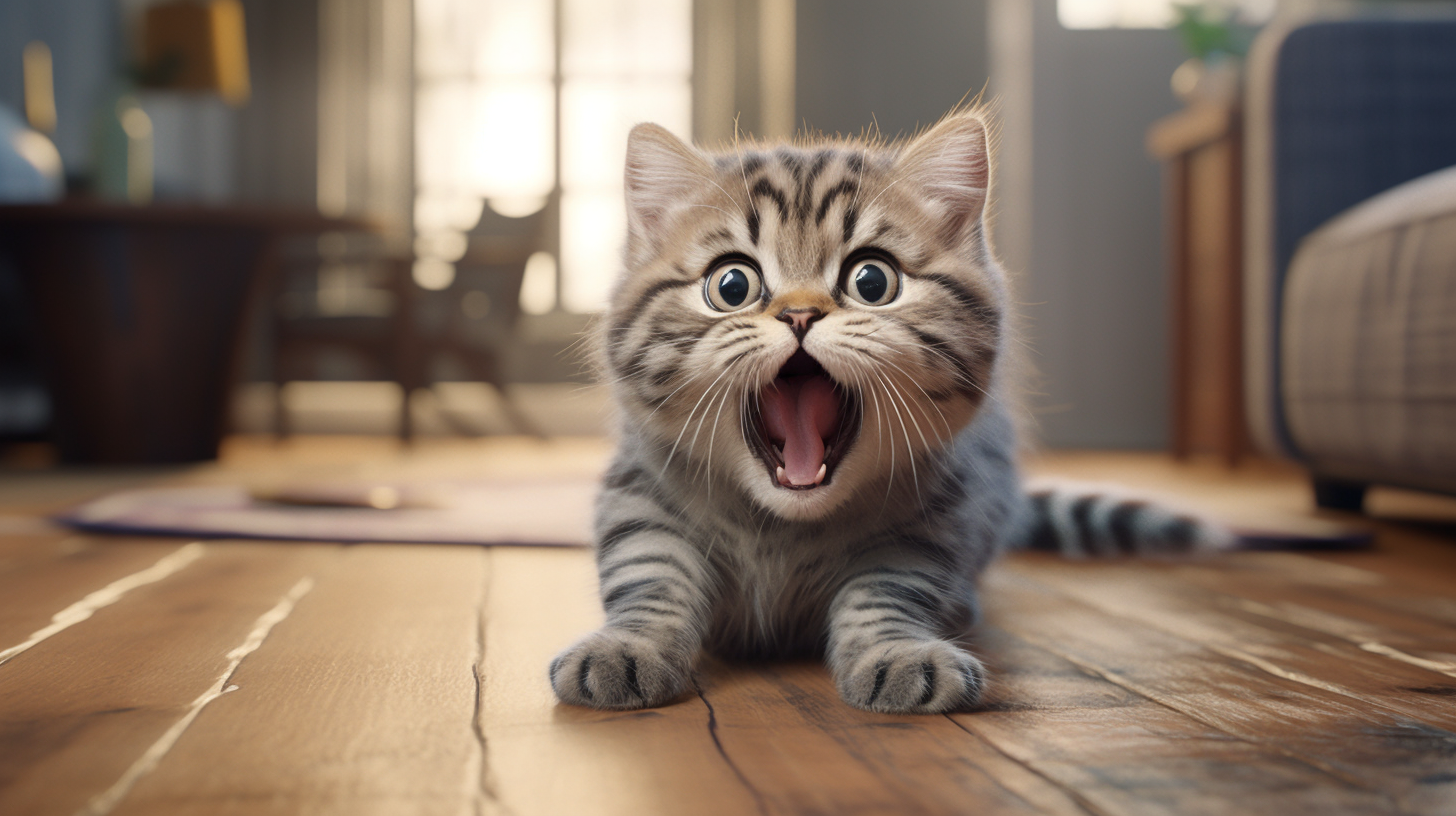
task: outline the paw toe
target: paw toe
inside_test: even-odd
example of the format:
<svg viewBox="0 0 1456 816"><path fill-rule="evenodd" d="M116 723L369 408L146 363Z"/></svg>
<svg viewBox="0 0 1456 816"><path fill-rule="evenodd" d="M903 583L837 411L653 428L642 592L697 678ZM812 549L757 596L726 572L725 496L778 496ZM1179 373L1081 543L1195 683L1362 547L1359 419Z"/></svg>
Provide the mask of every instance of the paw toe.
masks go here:
<svg viewBox="0 0 1456 816"><path fill-rule="evenodd" d="M608 630L602 630L591 635L566 650L551 663L549 674L553 689L563 703L610 709L635 709L661 704L677 696L685 685L688 667L673 665L651 641Z"/></svg>
<svg viewBox="0 0 1456 816"><path fill-rule="evenodd" d="M970 705L979 699L984 683L984 671L980 662L973 656L952 644L939 641L893 643L889 648L871 651L862 657L839 683L842 696L850 704L873 711L907 713L938 713Z"/></svg>

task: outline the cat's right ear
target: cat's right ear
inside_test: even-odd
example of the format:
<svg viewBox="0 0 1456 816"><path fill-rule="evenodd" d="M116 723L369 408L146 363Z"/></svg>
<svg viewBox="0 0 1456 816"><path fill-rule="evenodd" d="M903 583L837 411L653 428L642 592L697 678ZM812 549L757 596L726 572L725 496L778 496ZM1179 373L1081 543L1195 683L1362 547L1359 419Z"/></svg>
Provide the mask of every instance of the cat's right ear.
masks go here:
<svg viewBox="0 0 1456 816"><path fill-rule="evenodd" d="M713 168L704 156L659 125L644 122L634 127L628 136L625 178L625 188L628 229L628 261L642 260L666 239L673 218L679 210L690 204L698 192L712 180Z"/></svg>

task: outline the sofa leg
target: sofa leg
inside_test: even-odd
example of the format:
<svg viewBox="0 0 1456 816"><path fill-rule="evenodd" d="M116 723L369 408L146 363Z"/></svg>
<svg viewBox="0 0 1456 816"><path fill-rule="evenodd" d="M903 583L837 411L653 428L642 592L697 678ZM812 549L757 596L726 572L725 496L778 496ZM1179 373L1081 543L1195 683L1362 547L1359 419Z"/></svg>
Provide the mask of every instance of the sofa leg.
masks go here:
<svg viewBox="0 0 1456 816"><path fill-rule="evenodd" d="M1322 509L1346 511L1358 513L1363 512L1363 504L1368 485L1363 483L1317 476L1313 476L1312 480L1315 502L1318 507Z"/></svg>

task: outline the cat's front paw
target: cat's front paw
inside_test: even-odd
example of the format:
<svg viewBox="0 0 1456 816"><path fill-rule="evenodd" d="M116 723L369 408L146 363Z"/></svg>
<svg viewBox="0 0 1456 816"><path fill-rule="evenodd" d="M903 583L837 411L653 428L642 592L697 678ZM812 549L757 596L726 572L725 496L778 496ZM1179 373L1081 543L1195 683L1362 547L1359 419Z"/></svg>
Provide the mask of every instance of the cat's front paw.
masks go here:
<svg viewBox="0 0 1456 816"><path fill-rule="evenodd" d="M557 656L550 666L550 678L553 689L563 703L606 709L635 709L665 704L678 696L686 686L690 668L685 661L672 659L652 640L621 630L605 628L592 633Z"/></svg>
<svg viewBox="0 0 1456 816"><path fill-rule="evenodd" d="M970 706L979 700L985 684L984 667L976 657L949 642L934 640L904 640L871 647L835 678L841 695L847 703L863 709L888 713L940 713Z"/></svg>

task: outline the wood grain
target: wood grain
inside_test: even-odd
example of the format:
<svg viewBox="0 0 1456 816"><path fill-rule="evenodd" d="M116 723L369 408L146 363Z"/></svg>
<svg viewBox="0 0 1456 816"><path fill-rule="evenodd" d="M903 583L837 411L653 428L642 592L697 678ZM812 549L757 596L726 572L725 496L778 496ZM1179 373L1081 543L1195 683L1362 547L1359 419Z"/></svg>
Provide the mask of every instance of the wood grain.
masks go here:
<svg viewBox="0 0 1456 816"><path fill-rule="evenodd" d="M33 543L0 564L0 629L0 653L25 640L33 633L51 623L54 615L88 594L124 577L146 569L168 554L178 551L186 542L161 541L104 542L80 536L58 536Z"/></svg>
<svg viewBox="0 0 1456 816"><path fill-rule="evenodd" d="M1456 706L1433 705L1429 697L1411 696L1408 688L1455 679L1435 668L1393 656L1402 647L1431 654L1432 662L1456 653L1456 627L1366 602L1356 606L1338 603L1342 596L1309 592L1293 580L1262 588L1244 572L1230 573L1208 569L1156 570L1157 580L1148 580L1148 569L1132 571L1114 566L1100 571L1101 580L1090 582L1064 564L1049 561L1019 573L1113 614L1140 619L1147 608L1158 608L1164 613L1146 622L1164 632L1203 642L1225 654L1303 676L1312 681L1446 727L1456 727ZM1398 586L1381 587L1402 603L1427 608L1445 605L1448 600ZM1344 615L1318 612L1320 606L1338 608ZM1293 599L1313 604L1305 607Z"/></svg>
<svg viewBox="0 0 1456 816"><path fill-rule="evenodd" d="M238 688L209 704L155 770L140 780L115 814L248 813L262 800L279 812L322 814L455 814L471 811L476 792L466 784L479 760L480 748L472 727L479 610L484 590L484 552L476 548L359 546L340 550L313 573L314 585L258 650L245 659L228 681Z"/></svg>
<svg viewBox="0 0 1456 816"><path fill-rule="evenodd" d="M227 653L238 646L263 614L320 562L320 548L286 548L251 545L214 545L201 560L161 582L139 588L84 622L49 639L0 666L0 813L71 814L108 787L212 685L228 664Z"/></svg>
<svg viewBox="0 0 1456 816"><path fill-rule="evenodd" d="M770 813L1082 813L1076 798L1009 758L991 744L945 717L890 716L856 710L842 703L822 663L797 663L735 666L710 663L701 694L713 706L717 734L725 752Z"/></svg>
<svg viewBox="0 0 1456 816"><path fill-rule="evenodd" d="M1454 800L1452 784L1456 782L1456 734L1371 706L1370 702L1283 675L1129 618L1110 616L1090 605L1046 589L1008 570L993 574L992 584L1003 600L1007 629L1085 669L1236 738L1253 743L1324 772L1334 780L1367 793L1364 805L1379 811L1414 810L1434 813Z"/></svg>
<svg viewBox="0 0 1456 816"><path fill-rule="evenodd" d="M692 689L670 705L643 712L602 712L557 705L545 676L552 655L602 621L590 552L562 549L206 543L195 561L108 599L0 665L0 814L134 814L791 814L892 813L1207 814L1456 813L1456 529L1434 504L1420 507L1421 524L1403 520L1409 508L1376 495L1372 504L1400 517L1372 520L1379 546L1362 554L1237 553L1195 562L1075 562L1017 554L992 569L983 586L984 623L965 642L986 660L992 678L984 706L946 717L898 717L865 713L844 705L819 662L702 663ZM24 522L93 495L99 485L130 488L157 479L156 472L49 474L0 497L0 652L25 640L64 609L177 553L186 540L91 538ZM599 470L605 445L516 441L426 443L409 452L389 443L299 439L283 447L233 440L229 462L171 473L186 483L268 484L297 478L372 475L471 479L514 472L575 477ZM1039 472L1158 488L1214 512L1309 518L1300 474L1253 462L1236 471L1133 454L1078 454L1037 462Z"/></svg>
<svg viewBox="0 0 1456 816"><path fill-rule="evenodd" d="M737 814L760 812L754 796L714 744L708 708L695 696L686 695L673 705L643 712L600 712L556 704L545 671L555 653L602 622L591 555L584 551L499 548L491 550L490 590L485 609L485 638L479 723L487 748L481 788L488 800L487 812L522 814L630 814L653 813Z"/></svg>
<svg viewBox="0 0 1456 816"><path fill-rule="evenodd" d="M955 722L1069 793L1091 813L1209 813L1324 814L1349 806L1383 807L1383 799L1281 752L1244 739L1162 703L1006 631L996 624L1020 601L997 599L988 606L989 622L979 639L994 668L993 696L981 711L951 715Z"/></svg>

